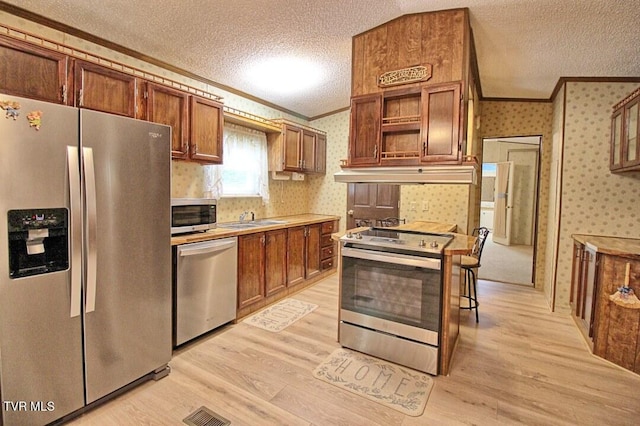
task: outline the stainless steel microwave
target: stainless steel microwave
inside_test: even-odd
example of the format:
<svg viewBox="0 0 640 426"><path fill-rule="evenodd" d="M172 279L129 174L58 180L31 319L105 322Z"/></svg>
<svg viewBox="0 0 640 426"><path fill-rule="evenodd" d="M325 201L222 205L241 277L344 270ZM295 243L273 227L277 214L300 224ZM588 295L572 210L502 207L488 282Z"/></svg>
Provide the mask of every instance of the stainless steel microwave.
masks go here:
<svg viewBox="0 0 640 426"><path fill-rule="evenodd" d="M216 227L216 211L217 203L215 199L183 198L173 198L171 201L171 235L199 231L205 231Z"/></svg>

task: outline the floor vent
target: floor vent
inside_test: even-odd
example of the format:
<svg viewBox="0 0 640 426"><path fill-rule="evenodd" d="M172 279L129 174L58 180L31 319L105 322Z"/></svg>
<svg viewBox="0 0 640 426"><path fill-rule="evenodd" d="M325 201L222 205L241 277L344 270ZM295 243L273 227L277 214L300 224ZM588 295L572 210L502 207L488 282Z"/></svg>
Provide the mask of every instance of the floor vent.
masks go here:
<svg viewBox="0 0 640 426"><path fill-rule="evenodd" d="M184 419L183 422L191 426L226 426L231 424L231 422L223 417L217 414L203 406L193 413Z"/></svg>

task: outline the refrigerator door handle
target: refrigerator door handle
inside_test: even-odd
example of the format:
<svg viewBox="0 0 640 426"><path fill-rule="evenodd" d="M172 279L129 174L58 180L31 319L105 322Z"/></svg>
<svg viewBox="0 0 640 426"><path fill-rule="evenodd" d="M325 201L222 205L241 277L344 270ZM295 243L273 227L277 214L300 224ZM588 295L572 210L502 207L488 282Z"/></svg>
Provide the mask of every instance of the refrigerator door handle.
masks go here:
<svg viewBox="0 0 640 426"><path fill-rule="evenodd" d="M69 190L70 220L70 239L71 246L70 250L71 262L70 275L71 279L70 312L70 318L79 316L81 312L81 306L82 240L81 224L82 222L81 201L78 148L77 146L67 146L67 166Z"/></svg>
<svg viewBox="0 0 640 426"><path fill-rule="evenodd" d="M88 313L95 311L96 297L97 273L97 215L96 200L96 185L93 152L92 148L83 148L83 164L85 184L84 189L84 194L86 205L86 232L85 236L86 248L86 293L85 312Z"/></svg>

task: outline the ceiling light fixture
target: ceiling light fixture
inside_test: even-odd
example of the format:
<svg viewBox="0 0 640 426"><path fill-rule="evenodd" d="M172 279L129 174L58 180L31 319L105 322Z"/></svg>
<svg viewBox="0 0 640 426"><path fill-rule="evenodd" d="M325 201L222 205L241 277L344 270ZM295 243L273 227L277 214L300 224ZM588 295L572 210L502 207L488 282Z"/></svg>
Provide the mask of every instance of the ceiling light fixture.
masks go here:
<svg viewBox="0 0 640 426"><path fill-rule="evenodd" d="M274 57L265 59L254 64L247 69L246 76L252 84L270 92L282 94L290 94L306 90L318 85L322 81L324 74L319 64L304 58L285 56L287 57Z"/></svg>

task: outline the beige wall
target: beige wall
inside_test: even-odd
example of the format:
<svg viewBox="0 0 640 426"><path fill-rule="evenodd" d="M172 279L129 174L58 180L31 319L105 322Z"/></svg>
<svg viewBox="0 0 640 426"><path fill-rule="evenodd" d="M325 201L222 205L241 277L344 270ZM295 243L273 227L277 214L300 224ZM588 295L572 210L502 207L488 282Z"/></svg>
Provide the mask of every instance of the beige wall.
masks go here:
<svg viewBox="0 0 640 426"><path fill-rule="evenodd" d="M347 158L349 134L349 110L338 113L310 122L310 126L323 130L327 133L327 143L326 176L312 176L309 180L309 211L314 213L341 216L340 229L344 231L346 224L347 184L335 182L333 175L340 170L340 160Z"/></svg>
<svg viewBox="0 0 640 426"><path fill-rule="evenodd" d="M572 257L572 234L580 233L640 238L640 172L628 174L613 174L609 171L610 139L610 119L613 105L640 86L638 83L584 82L569 82L565 84L566 98L564 109L562 156L561 203L555 298L556 309L568 312Z"/></svg>

